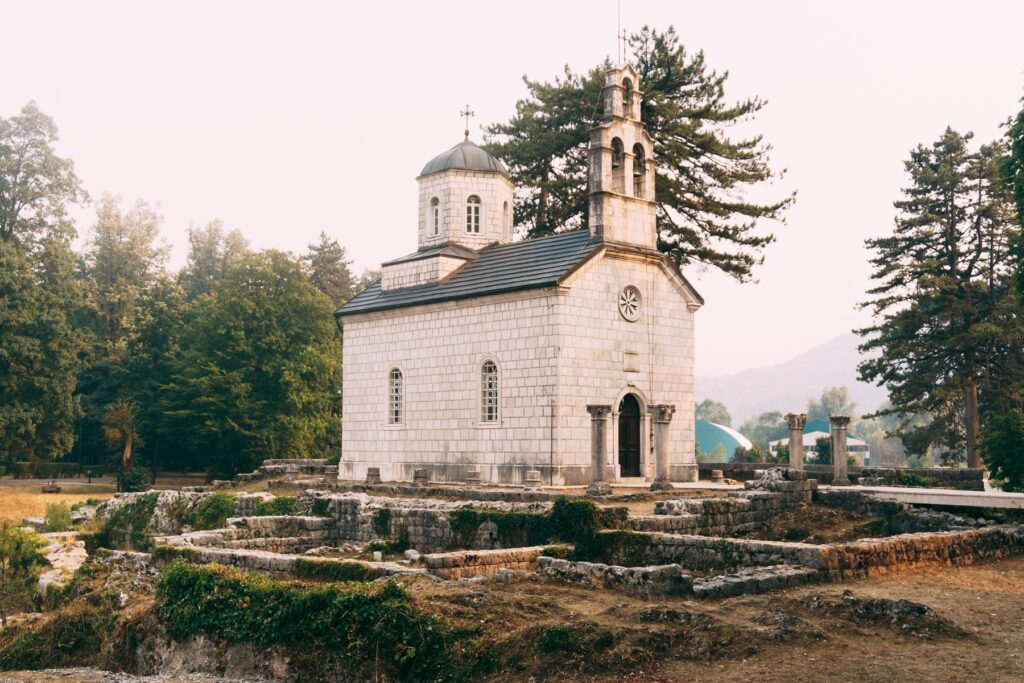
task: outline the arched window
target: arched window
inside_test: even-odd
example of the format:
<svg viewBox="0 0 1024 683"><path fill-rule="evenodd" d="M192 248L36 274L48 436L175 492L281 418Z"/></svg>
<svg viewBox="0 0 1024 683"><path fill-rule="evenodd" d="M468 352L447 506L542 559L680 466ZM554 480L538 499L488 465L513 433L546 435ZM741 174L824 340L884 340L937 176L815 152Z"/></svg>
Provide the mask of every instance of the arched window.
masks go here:
<svg viewBox="0 0 1024 683"><path fill-rule="evenodd" d="M499 374L496 363L490 359L483 363L481 373L481 422L497 422L499 418L500 395Z"/></svg>
<svg viewBox="0 0 1024 683"><path fill-rule="evenodd" d="M466 215L466 227L467 233L480 233L481 199L475 195L471 195L467 200Z"/></svg>
<svg viewBox="0 0 1024 683"><path fill-rule="evenodd" d="M511 218L510 214L509 205L507 201L503 205L503 226L506 231L510 230L511 226Z"/></svg>
<svg viewBox="0 0 1024 683"><path fill-rule="evenodd" d="M630 79L628 78L623 80L623 116L630 118L632 118L633 103L634 95L633 85Z"/></svg>
<svg viewBox="0 0 1024 683"><path fill-rule="evenodd" d="M401 370L397 368L393 368L389 373L388 394L388 424L402 424L404 417L404 409L403 376Z"/></svg>
<svg viewBox="0 0 1024 683"><path fill-rule="evenodd" d="M633 146L633 196L643 198L645 194L645 184L647 168L644 147L639 142Z"/></svg>
<svg viewBox="0 0 1024 683"><path fill-rule="evenodd" d="M431 216L433 232L434 236L439 234L439 199L435 196L431 201Z"/></svg>
<svg viewBox="0 0 1024 683"><path fill-rule="evenodd" d="M622 141L617 137L612 139L611 143L612 151L612 192L624 193L624 151Z"/></svg>

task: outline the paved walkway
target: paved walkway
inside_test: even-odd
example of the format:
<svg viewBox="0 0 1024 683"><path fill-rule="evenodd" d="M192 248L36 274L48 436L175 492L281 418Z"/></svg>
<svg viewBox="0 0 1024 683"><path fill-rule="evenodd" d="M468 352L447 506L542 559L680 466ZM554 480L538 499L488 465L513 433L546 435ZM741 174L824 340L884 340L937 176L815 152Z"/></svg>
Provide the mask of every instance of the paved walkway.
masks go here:
<svg viewBox="0 0 1024 683"><path fill-rule="evenodd" d="M857 490L874 495L877 499L920 505L936 505L954 507L1000 508L1024 509L1024 493L1012 493L1000 491L966 491L946 489L870 486L851 486L849 487L833 487L839 490ZM829 486L822 486L819 488L834 488Z"/></svg>

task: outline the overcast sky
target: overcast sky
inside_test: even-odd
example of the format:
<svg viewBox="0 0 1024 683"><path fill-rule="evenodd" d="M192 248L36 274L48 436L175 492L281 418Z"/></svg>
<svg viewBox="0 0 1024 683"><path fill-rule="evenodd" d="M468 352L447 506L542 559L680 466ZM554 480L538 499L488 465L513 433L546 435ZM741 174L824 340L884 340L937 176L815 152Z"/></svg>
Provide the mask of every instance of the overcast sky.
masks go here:
<svg viewBox="0 0 1024 683"><path fill-rule="evenodd" d="M342 242L360 270L416 249L416 175L427 160L461 139L460 107L468 102L478 114L471 127L508 119L525 91L521 78L550 79L566 64L583 71L615 51L616 1L268 3L246 2L3 2L0 6L0 116L11 116L32 99L60 126L59 152L73 159L86 188L94 197L110 192L159 204L175 268L185 261L188 226L218 218L245 233L255 247L302 251L323 229ZM1024 94L1024 2L639 2L623 0L624 28L676 26L687 48L704 50L710 66L731 72L726 95L736 99L757 95L770 102L752 124L774 147L773 164L789 170L780 184L756 195L768 198L796 189L799 197L785 225L764 225L778 235L753 283L740 285L716 273L686 272L708 302L697 316L697 374L725 374L782 361L865 322L855 308L869 281L863 238L888 231L893 221L892 203L905 181L901 164L914 144L936 140L946 126L975 131L980 141L996 137ZM79 232L87 235L93 209L77 212Z"/></svg>

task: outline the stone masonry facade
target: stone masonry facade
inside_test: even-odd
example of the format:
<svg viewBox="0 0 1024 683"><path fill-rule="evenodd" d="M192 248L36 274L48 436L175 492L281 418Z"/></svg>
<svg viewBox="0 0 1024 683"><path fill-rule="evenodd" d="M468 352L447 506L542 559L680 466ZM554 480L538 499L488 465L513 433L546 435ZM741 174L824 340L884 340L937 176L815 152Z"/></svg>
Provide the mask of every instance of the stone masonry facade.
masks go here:
<svg viewBox="0 0 1024 683"><path fill-rule="evenodd" d="M617 407L625 393L632 393L641 404L641 467L646 477L653 476L648 405L656 403L676 405L676 416L669 428L673 480L694 481L693 313L660 264L640 257L604 255L584 265L569 287L438 304L347 318L344 326L345 408L340 479L363 479L369 466L380 467L383 480L411 480L414 468L427 467L432 481L462 481L467 470L478 469L484 482L522 484L527 470L540 469L544 483L581 484L590 482L590 422L585 405L602 402ZM481 422L481 368L484 360L494 360L500 372L500 419L494 424ZM403 372L404 423L388 424L388 375L394 367ZM617 308L618 293L629 284L638 288L644 299L642 316L635 322L624 321ZM618 445L617 412L613 412L609 427L609 467L616 473Z"/></svg>

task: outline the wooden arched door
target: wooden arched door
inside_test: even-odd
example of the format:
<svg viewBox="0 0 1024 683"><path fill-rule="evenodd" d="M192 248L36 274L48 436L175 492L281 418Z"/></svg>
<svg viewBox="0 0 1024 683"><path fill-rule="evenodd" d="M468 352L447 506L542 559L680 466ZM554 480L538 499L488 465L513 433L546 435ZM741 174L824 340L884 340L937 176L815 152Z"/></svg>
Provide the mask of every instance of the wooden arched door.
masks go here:
<svg viewBox="0 0 1024 683"><path fill-rule="evenodd" d="M618 413L618 459L621 477L642 477L640 460L641 442L641 412L638 400L631 394L627 394L620 403Z"/></svg>

